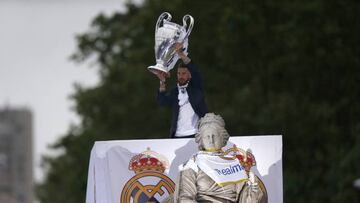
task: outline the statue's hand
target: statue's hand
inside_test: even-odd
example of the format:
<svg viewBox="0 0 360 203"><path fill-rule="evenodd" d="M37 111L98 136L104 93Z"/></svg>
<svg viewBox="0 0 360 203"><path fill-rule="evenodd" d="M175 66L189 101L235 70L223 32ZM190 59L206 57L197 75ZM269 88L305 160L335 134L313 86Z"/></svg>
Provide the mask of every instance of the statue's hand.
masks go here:
<svg viewBox="0 0 360 203"><path fill-rule="evenodd" d="M258 183L256 179L255 174L251 171L249 171L249 178L248 185L251 186L252 189L257 189L259 188Z"/></svg>

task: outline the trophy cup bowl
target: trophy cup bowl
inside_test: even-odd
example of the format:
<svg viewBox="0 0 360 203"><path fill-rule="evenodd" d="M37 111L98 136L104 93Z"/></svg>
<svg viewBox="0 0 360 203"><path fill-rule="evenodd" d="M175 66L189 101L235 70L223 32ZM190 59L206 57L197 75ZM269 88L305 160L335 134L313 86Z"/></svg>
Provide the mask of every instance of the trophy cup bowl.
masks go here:
<svg viewBox="0 0 360 203"><path fill-rule="evenodd" d="M191 32L193 27L194 21L193 17L189 15L185 15L183 18L183 24L182 26L178 24L171 22L170 21L172 17L170 13L164 11L159 17L156 24L155 29L155 47L154 45L155 53L156 65L150 66L149 65L148 70L157 75L161 72L168 73L174 66L179 58L179 57L176 53L175 47L176 43L183 43L183 48L184 54L187 55L188 41L188 37ZM187 21L190 21L188 26Z"/></svg>

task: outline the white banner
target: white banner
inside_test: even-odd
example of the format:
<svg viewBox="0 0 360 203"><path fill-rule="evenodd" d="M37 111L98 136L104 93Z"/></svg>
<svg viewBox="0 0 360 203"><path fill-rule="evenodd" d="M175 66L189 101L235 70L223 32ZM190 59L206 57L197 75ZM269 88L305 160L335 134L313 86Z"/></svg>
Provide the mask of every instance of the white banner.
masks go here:
<svg viewBox="0 0 360 203"><path fill-rule="evenodd" d="M105 203L160 202L173 193L178 172L178 167L187 161L199 149L193 139L152 139L150 140L100 141L95 143L91 152L88 176L87 194L86 203ZM256 161L256 165L252 167L252 171L258 176L265 186L269 203L283 203L282 162L282 136L242 136L240 137L231 137L227 146L223 148L224 150L232 148L234 144L239 148L245 151L250 151L254 156Z"/></svg>

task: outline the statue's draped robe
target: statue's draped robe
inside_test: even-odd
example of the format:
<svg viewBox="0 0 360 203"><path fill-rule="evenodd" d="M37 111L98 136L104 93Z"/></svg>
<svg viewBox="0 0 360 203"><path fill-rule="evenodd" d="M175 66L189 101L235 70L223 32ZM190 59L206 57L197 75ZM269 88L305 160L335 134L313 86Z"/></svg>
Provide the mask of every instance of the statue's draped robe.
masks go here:
<svg viewBox="0 0 360 203"><path fill-rule="evenodd" d="M226 185L222 187L217 184L206 174L200 169L196 172L192 169L188 168L180 172L180 174L176 190L175 202L186 203L197 203L195 202L203 203L207 202L218 203L227 203L225 202L234 203L265 203L266 199L264 194L260 188L253 189L245 182L234 184Z"/></svg>
<svg viewBox="0 0 360 203"><path fill-rule="evenodd" d="M265 190L263 191L259 186L251 186L247 183L247 179L241 182L234 184L227 184L223 186L219 185L202 170L198 166L196 163L196 160L202 160L197 158L199 154L195 154L183 167L179 174L177 181L176 186L175 192L173 196L168 198L165 202L188 203L232 203L267 203L267 195ZM260 180L255 176L255 182L259 183ZM214 154L212 153L209 155L214 156ZM204 154L204 152L200 152L198 153Z"/></svg>

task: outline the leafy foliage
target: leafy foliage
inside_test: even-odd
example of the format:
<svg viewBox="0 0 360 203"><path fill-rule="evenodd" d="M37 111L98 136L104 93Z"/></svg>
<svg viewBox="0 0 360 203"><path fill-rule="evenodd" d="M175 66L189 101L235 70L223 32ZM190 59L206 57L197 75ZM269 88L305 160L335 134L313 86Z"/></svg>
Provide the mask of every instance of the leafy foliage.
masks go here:
<svg viewBox="0 0 360 203"><path fill-rule="evenodd" d="M76 102L76 110L82 119L81 125L72 127L66 135L54 145L54 149L64 149L64 154L54 158L49 157L44 160L44 166L47 170L46 180L38 187L39 199L43 202L84 202L88 161L91 148L95 140L163 138L167 137L170 124L170 110L159 108L155 102L155 94L158 87L158 80L147 71L146 67L154 63L154 26L158 16L164 11L170 12L177 23L181 23L181 17L187 13L191 14L195 20L194 29L190 36L190 55L199 66L204 77L207 102L211 111L221 114L225 119L228 131L234 135L283 134L284 144L284 202L360 202L359 192L352 187L352 181L360 176L360 123L360 85L360 59L360 40L359 3L353 0L347 1L321 0L305 1L253 1L245 0L235 1L147 0L140 6L127 4L127 13L117 13L109 17L100 15L94 19L91 31L77 37L79 50L73 57L75 61L82 62L94 56L100 67L99 73L101 80L97 86L92 88L77 87L73 98ZM174 75L170 81L174 85L175 79Z"/></svg>

